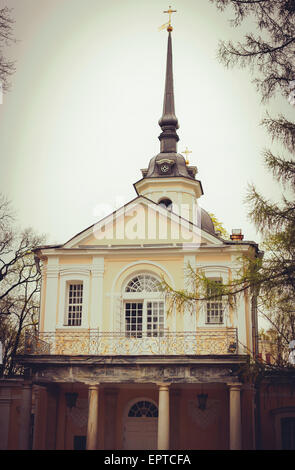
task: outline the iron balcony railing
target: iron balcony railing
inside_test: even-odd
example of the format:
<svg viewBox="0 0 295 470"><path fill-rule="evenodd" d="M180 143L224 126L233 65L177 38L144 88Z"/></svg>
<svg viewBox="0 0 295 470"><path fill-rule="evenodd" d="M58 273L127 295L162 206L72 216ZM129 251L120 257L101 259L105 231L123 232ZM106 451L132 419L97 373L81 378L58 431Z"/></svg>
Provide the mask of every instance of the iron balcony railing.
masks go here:
<svg viewBox="0 0 295 470"><path fill-rule="evenodd" d="M112 355L215 355L238 354L238 337L236 328L209 328L198 328L197 331L179 332L164 331L159 333L141 333L139 337L133 337L121 332L97 332L97 330L70 331L40 332L38 335L26 334L25 345L25 354L38 355L97 355L101 356Z"/></svg>

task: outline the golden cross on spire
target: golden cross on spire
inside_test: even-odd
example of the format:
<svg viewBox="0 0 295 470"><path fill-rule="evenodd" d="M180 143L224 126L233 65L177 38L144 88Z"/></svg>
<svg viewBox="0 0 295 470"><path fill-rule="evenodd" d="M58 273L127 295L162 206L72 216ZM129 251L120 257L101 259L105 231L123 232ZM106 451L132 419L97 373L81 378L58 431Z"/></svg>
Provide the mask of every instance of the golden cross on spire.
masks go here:
<svg viewBox="0 0 295 470"><path fill-rule="evenodd" d="M191 150L190 152L186 146L186 150L181 153L184 153L186 156L186 164L189 164L188 158L188 154L193 152Z"/></svg>
<svg viewBox="0 0 295 470"><path fill-rule="evenodd" d="M177 12L177 10L172 10L171 6L168 7L170 8L166 11L163 11L163 13L165 13L169 14L169 21L161 26L159 29L160 30L165 29L167 26L167 31L172 31L173 29L171 25L171 17L172 13Z"/></svg>

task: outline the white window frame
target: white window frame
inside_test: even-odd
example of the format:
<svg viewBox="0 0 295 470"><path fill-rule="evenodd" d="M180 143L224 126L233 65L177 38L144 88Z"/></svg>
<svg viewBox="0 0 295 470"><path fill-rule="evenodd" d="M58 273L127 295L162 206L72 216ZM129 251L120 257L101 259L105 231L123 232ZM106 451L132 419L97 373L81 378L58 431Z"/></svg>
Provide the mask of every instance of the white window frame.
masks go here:
<svg viewBox="0 0 295 470"><path fill-rule="evenodd" d="M71 273L70 269L65 269L60 272L60 301L58 314L57 329L65 329L72 330L89 328L89 283L89 275L90 271L86 269L85 270L73 271ZM74 283L79 284L83 284L82 316L81 325L68 325L68 307L69 289L69 285Z"/></svg>
<svg viewBox="0 0 295 470"><path fill-rule="evenodd" d="M214 298L206 300L206 317L205 321L206 325L224 325L224 319L225 309L224 302L220 299L212 299ZM209 280L214 282L223 283L222 278L211 278L210 276ZM215 305L218 312L218 315L214 315L212 315L212 310L215 310ZM209 318L210 314L212 317L212 319L216 316L217 320L218 321L210 321ZM209 308L210 310L211 308L211 314L210 312ZM222 321L219 320L221 319Z"/></svg>
<svg viewBox="0 0 295 470"><path fill-rule="evenodd" d="M229 275L229 267L220 265L221 266L211 265L213 266L203 265L197 265L196 268L204 274L209 280L219 280L224 284L228 283ZM223 328L227 326L228 320L228 308L225 302L222 301L223 309L223 322L219 323L207 322L207 300L205 300L200 302L200 312L201 314L197 326L201 326L211 328L209 327L216 328Z"/></svg>
<svg viewBox="0 0 295 470"><path fill-rule="evenodd" d="M152 277L160 282L159 278L153 273L147 272L140 272L131 274L124 284L122 293L123 303L124 327L124 332L127 337L133 338L132 334L129 335L130 331L127 330L126 325L126 305L129 303L142 303L142 331L137 333L142 333L141 336L134 335L134 337L140 338L141 337L158 337L163 335L165 330L166 320L165 300L163 292L153 291L155 292L142 291L130 292L126 292L126 288L132 279L139 275L147 275ZM159 316L159 311L158 314L158 328L149 330L147 321L148 317L148 302L163 302L163 316L162 327L160 327ZM149 333L157 332L157 335L149 334Z"/></svg>
<svg viewBox="0 0 295 470"><path fill-rule="evenodd" d="M83 298L84 296L83 281L69 281L67 284L67 304L66 311L67 309L66 316L66 326L77 326L81 327L82 323L83 315ZM74 290L75 292L74 286L81 286L82 288L75 291L80 293L79 294L76 298L76 299L80 299L81 297L81 302L74 302ZM72 311L72 315L73 317L74 318L70 319L70 308L73 307L79 307L81 308L76 310L76 314L79 314L79 317L75 315L74 311ZM71 292L72 294L72 302L70 302L71 298ZM79 319L79 324L74 324L78 321ZM70 322L74 322L71 325ZM78 311L81 309L81 312Z"/></svg>

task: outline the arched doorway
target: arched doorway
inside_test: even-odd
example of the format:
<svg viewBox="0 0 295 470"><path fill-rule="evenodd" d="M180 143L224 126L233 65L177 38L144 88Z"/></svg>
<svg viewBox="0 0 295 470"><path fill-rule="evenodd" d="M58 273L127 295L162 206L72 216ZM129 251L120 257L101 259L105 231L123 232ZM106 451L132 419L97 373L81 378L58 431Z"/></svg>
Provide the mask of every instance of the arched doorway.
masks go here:
<svg viewBox="0 0 295 470"><path fill-rule="evenodd" d="M147 398L133 400L128 406L128 411L124 421L123 442L123 450L153 450L157 449L157 435L158 413L158 407L151 399Z"/></svg>

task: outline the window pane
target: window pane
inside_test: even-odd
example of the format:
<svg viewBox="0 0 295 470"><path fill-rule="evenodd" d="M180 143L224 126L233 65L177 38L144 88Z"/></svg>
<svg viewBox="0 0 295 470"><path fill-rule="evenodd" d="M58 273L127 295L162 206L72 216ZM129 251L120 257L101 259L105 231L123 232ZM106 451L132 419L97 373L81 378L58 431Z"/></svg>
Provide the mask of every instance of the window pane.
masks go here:
<svg viewBox="0 0 295 470"><path fill-rule="evenodd" d="M157 336L163 336L164 319L163 315L159 316L160 311L164 312L164 302L162 301L155 301L151 302L148 302L147 328L147 335L150 336L156 337Z"/></svg>
<svg viewBox="0 0 295 470"><path fill-rule="evenodd" d="M128 284L125 289L126 292L157 292L160 290L159 281L155 278L152 276L148 274L140 274L132 279Z"/></svg>
<svg viewBox="0 0 295 470"><path fill-rule="evenodd" d="M131 337L135 337L137 338L142 337L142 310L143 304L140 302L136 303L125 303L125 322L126 336Z"/></svg>
<svg viewBox="0 0 295 470"><path fill-rule="evenodd" d="M150 402L146 401L140 401L132 406L129 411L128 416L129 417L150 417L157 418L158 416L158 410L156 406Z"/></svg>
<svg viewBox="0 0 295 470"><path fill-rule="evenodd" d="M81 326L82 316L83 291L83 284L69 284L68 309L68 326Z"/></svg>
<svg viewBox="0 0 295 470"><path fill-rule="evenodd" d="M223 323L223 306L222 299L216 295L215 296L213 295L211 299L207 301L207 323L219 324ZM207 292L208 295L210 295L214 294L214 288L210 287L208 287ZM221 284L222 280L217 280L213 282L217 283L215 284Z"/></svg>

